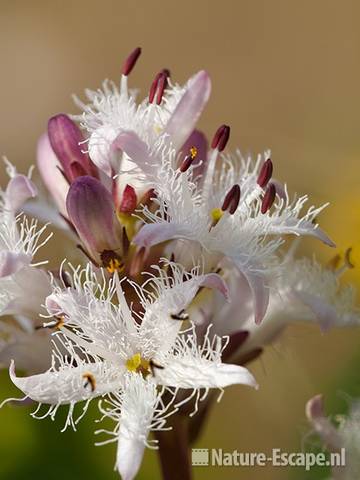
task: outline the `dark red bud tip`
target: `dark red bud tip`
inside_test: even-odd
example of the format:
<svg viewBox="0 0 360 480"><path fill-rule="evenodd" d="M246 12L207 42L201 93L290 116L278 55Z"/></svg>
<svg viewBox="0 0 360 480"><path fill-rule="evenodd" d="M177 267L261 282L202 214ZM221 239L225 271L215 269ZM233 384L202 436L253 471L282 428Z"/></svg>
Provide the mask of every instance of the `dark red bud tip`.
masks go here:
<svg viewBox="0 0 360 480"><path fill-rule="evenodd" d="M151 86L149 94L149 103L153 103L156 95L156 102L159 106L160 105L163 95L168 83L168 73L170 73L166 70L162 70L161 72L157 74Z"/></svg>
<svg viewBox="0 0 360 480"><path fill-rule="evenodd" d="M135 209L137 205L137 196L135 191L133 187L129 185L126 185L123 194L120 206L119 208L120 212L125 213L132 213Z"/></svg>
<svg viewBox="0 0 360 480"><path fill-rule="evenodd" d="M224 211L229 210L230 215L234 214L239 204L241 192L239 184L235 184L229 191L226 195L222 206L222 210Z"/></svg>
<svg viewBox="0 0 360 480"><path fill-rule="evenodd" d="M274 184L270 183L268 186L263 198L261 206L261 213L264 214L268 212L272 206L275 200L276 194L276 188Z"/></svg>
<svg viewBox="0 0 360 480"><path fill-rule="evenodd" d="M164 68L163 70L162 68L162 73L164 73L169 79L170 75L170 70L166 68Z"/></svg>
<svg viewBox="0 0 360 480"><path fill-rule="evenodd" d="M126 76L128 76L131 72L135 66L139 57L141 53L141 49L142 48L138 47L136 49L132 51L125 61L122 67L122 74Z"/></svg>
<svg viewBox="0 0 360 480"><path fill-rule="evenodd" d="M211 146L212 149L216 149L220 152L224 150L226 146L229 139L230 133L230 127L226 125L221 125L218 129L215 134L212 141Z"/></svg>
<svg viewBox="0 0 360 480"><path fill-rule="evenodd" d="M258 177L257 182L260 187L265 188L272 176L273 170L273 165L271 160L270 158L266 160L262 166Z"/></svg>

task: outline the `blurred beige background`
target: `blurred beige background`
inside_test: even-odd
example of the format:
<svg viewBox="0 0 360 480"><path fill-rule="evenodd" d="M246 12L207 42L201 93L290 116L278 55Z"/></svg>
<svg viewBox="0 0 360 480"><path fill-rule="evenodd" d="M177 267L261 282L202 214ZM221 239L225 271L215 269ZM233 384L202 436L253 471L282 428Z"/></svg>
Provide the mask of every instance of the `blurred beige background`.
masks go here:
<svg viewBox="0 0 360 480"><path fill-rule="evenodd" d="M143 46L143 54L131 78L131 85L140 87L145 96L155 73L162 67L170 68L173 78L182 82L195 71L204 68L211 74L213 85L212 99L201 120L201 126L210 136L221 122L232 126L230 147L255 152L271 148L277 177L288 182L291 191L309 192L315 203L331 202L332 206L319 219L342 249L359 243L360 222L359 218L360 142L359 127L360 97L359 93L360 77L360 1L296 0L149 1L82 1L1 1L0 5L0 54L1 76L0 102L1 110L0 151L23 169L34 162L36 141L50 116L61 111L76 112L69 94L81 94L85 87L96 88L105 77L117 80L124 57L136 46ZM322 337L317 328L296 326L289 331L276 349L270 348L252 368L261 386L260 392L251 392L243 388L231 388L217 408L198 447L218 447L251 451L278 447L299 449L306 423L303 414L305 401L313 394L324 389L335 396L339 379L356 356L360 338L359 331L336 331ZM247 470L241 475L237 469L197 469L195 479L212 478L281 480L291 476L286 469ZM322 259L330 258L333 253L311 241L305 241L307 251L315 248ZM144 478L154 478L154 453L148 453L146 459L147 468ZM347 278L358 280L356 268Z"/></svg>

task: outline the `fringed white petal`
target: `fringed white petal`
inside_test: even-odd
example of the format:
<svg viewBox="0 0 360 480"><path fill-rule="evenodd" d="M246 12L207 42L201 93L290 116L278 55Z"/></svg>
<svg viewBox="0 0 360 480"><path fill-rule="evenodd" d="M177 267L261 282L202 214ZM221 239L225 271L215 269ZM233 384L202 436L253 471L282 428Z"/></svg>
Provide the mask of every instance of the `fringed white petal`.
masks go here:
<svg viewBox="0 0 360 480"><path fill-rule="evenodd" d="M16 386L30 398L36 402L54 405L58 405L81 401L100 396L119 388L122 383L122 374L114 368L102 362L92 363L82 363L78 366L67 365L62 367L58 370L54 368L44 373L27 377L17 377L15 371L15 362L11 361L9 372L12 381Z"/></svg>

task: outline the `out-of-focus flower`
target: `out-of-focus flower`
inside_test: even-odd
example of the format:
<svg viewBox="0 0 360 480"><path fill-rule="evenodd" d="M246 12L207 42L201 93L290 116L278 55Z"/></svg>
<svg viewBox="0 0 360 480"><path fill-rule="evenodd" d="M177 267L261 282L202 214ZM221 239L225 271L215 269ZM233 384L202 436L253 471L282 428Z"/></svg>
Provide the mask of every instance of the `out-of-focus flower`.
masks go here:
<svg viewBox="0 0 360 480"><path fill-rule="evenodd" d="M269 284L270 296L268 309L261 325L253 325L252 312L251 292L243 276L231 270L225 268L223 276L228 285L230 302L226 303L215 293L207 297L194 319L200 328L206 327L211 322L215 331L221 335L234 335L238 332L247 332L247 337L236 353L238 358L245 354L255 350L260 349L274 341L289 324L296 322L311 322L319 324L323 331L335 327L346 327L360 325L360 309L356 306L355 291L351 285L342 285L340 281L341 276L347 268L352 268L349 258L350 253L346 254L344 266L338 268L334 268L333 262L324 268L314 259L303 258L297 259L294 255L294 249L290 247L289 251L282 257L278 258L278 267L273 269L273 274Z"/></svg>
<svg viewBox="0 0 360 480"><path fill-rule="evenodd" d="M65 358L54 351L53 366L44 374L22 378L16 377L14 363L10 369L11 380L29 397L37 402L51 405L47 414L53 418L60 404L70 404L66 426L74 426L73 413L75 403L86 399L82 417L91 399L109 394L106 408L99 406L103 415L118 422L112 434L112 441L118 441L117 467L124 480L130 480L134 478L139 468L145 446L152 444L147 439L149 431L164 428L166 416L180 405L174 403L177 389L189 389L188 399L195 397L197 402L206 396L199 389L220 388L237 383L256 386L256 382L248 370L243 367L221 363L221 355L226 345L221 337L205 335L203 343L199 344L193 328L180 332L182 321L187 318L185 310L201 287L217 288L224 294L228 293L225 284L217 274L201 274L198 267L188 273L176 264L170 263L168 267L171 276L156 266L158 276L152 275L142 287L132 282L142 306L142 313L135 314L128 305L116 273L111 282L101 281L89 265L85 270L75 270L72 281L73 287L62 289L56 286L46 302L49 315L57 320L44 324L45 328L54 325L61 329L56 338L69 352ZM165 391L172 392L174 397L167 405L161 397ZM158 391L157 385L164 387Z"/></svg>
<svg viewBox="0 0 360 480"><path fill-rule="evenodd" d="M360 469L360 406L359 402L354 402L351 407L349 414L346 416L337 415L336 419L338 424L337 426L325 415L322 395L317 395L308 401L306 407L306 414L308 419L316 432L320 437L325 448L334 453L339 452L343 447L345 450L346 465L332 467L332 476L333 480L354 480L358 477Z"/></svg>
<svg viewBox="0 0 360 480"><path fill-rule="evenodd" d="M0 362L7 365L11 355L18 357L22 366L26 365L30 371L34 371L39 364L43 367L47 364L43 361L46 356L41 354L41 350L47 351L48 339L44 339L44 335L35 335L35 330L41 305L50 292L50 276L39 267L47 262L35 262L34 259L38 251L50 238L51 234L44 238L43 236L46 226L39 228L36 220L30 220L23 215L19 211L27 200L36 196L37 191L29 176L18 174L15 168L6 160L7 169L10 179L5 190L0 192L0 316L14 315L16 319L23 319L14 324L6 320L1 319L0 330L1 347L0 352ZM30 359L35 357L31 352L31 343L43 345L43 349L39 348L39 359L31 363ZM29 353L25 352L28 347ZM26 357L29 361L25 362Z"/></svg>

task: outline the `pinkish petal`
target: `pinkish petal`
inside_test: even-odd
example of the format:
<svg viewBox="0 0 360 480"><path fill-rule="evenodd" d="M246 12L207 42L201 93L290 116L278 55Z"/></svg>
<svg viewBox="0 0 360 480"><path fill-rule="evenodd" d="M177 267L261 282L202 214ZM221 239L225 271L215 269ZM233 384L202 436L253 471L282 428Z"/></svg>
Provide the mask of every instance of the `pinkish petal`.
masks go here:
<svg viewBox="0 0 360 480"><path fill-rule="evenodd" d="M115 139L119 131L113 128L104 126L106 127L101 127L96 130L91 134L88 145L89 155L93 163L98 167L100 171L104 172L108 177L112 176L112 169L113 155L111 151L111 144Z"/></svg>
<svg viewBox="0 0 360 480"><path fill-rule="evenodd" d="M7 251L2 251L0 254L0 278L8 276L13 274L17 272L22 269L25 265L29 265L31 261L31 256L23 253L18 253Z"/></svg>
<svg viewBox="0 0 360 480"><path fill-rule="evenodd" d="M61 214L67 217L67 214L65 202L67 193L69 189L68 183L65 179L60 170L61 166L54 152L51 147L47 133L44 133L39 139L37 147L37 163L40 174L44 184L52 196Z"/></svg>
<svg viewBox="0 0 360 480"><path fill-rule="evenodd" d="M114 206L111 195L105 187L99 181L92 177L88 176L79 177L72 183L66 200L66 204L69 218L89 253L96 258L99 254L105 250L116 250L119 246L116 236L116 222Z"/></svg>
<svg viewBox="0 0 360 480"><path fill-rule="evenodd" d="M146 174L154 174L153 169L149 164L149 155L150 155L148 147L145 142L140 139L136 133L129 131L120 133L113 142L110 149L114 152L120 150L126 153L135 164Z"/></svg>
<svg viewBox="0 0 360 480"><path fill-rule="evenodd" d="M190 136L184 144L180 149L183 154L184 159L189 152L191 148L194 147L198 150L194 161L194 165L200 163L199 166L195 166L193 173L195 178L199 176L203 172L207 162L208 141L204 133L198 130L194 130Z"/></svg>
<svg viewBox="0 0 360 480"><path fill-rule="evenodd" d="M209 98L211 90L211 82L208 74L204 71L200 71L189 80L187 88L183 96L176 107L165 128L165 133L169 134L172 143L178 151L191 134Z"/></svg>
<svg viewBox="0 0 360 480"><path fill-rule="evenodd" d="M341 438L337 431L335 427L325 415L324 411L323 400L322 395L316 395L307 402L306 407L306 415L311 424L322 439L326 446L328 448L332 451L337 450L343 446L342 443Z"/></svg>
<svg viewBox="0 0 360 480"><path fill-rule="evenodd" d="M326 331L333 326L339 325L339 319L336 311L334 307L326 302L319 296L313 295L303 291L298 291L296 290L292 292L297 298L311 310L319 323L322 331Z"/></svg>
<svg viewBox="0 0 360 480"><path fill-rule="evenodd" d="M265 279L261 274L255 273L239 267L239 269L246 279L248 283L251 290L254 304L255 322L256 324L260 324L266 313L268 307L269 301L269 287L265 285Z"/></svg>
<svg viewBox="0 0 360 480"><path fill-rule="evenodd" d="M277 224L275 220L270 226L268 233L271 234L292 234L304 236L312 236L317 238L327 245L331 247L336 247L335 243L329 238L325 232L313 223L309 221L302 221L299 224L299 220L294 218L290 218L285 220L280 220L281 223Z"/></svg>
<svg viewBox="0 0 360 480"><path fill-rule="evenodd" d="M210 273L205 275L200 285L204 287L218 290L225 298L228 302L229 300L229 291L226 283L221 276L215 273Z"/></svg>
<svg viewBox="0 0 360 480"><path fill-rule="evenodd" d="M182 237L182 230L178 226L171 223L164 223L166 222L158 224L145 224L136 235L133 239L133 242L140 247L150 247L157 244L176 238Z"/></svg>
<svg viewBox="0 0 360 480"><path fill-rule="evenodd" d="M28 199L36 197L37 193L37 189L33 182L25 175L18 174L11 178L7 186L5 194L8 202L8 206L13 212L17 212Z"/></svg>
<svg viewBox="0 0 360 480"><path fill-rule="evenodd" d="M74 180L73 173L70 167L73 162L78 162L83 168L86 173L92 175L96 176L96 169L90 160L87 154L83 152L84 148L83 147L84 138L80 129L66 114L58 114L50 119L48 123L48 133L51 146L62 166L67 179L70 181Z"/></svg>

